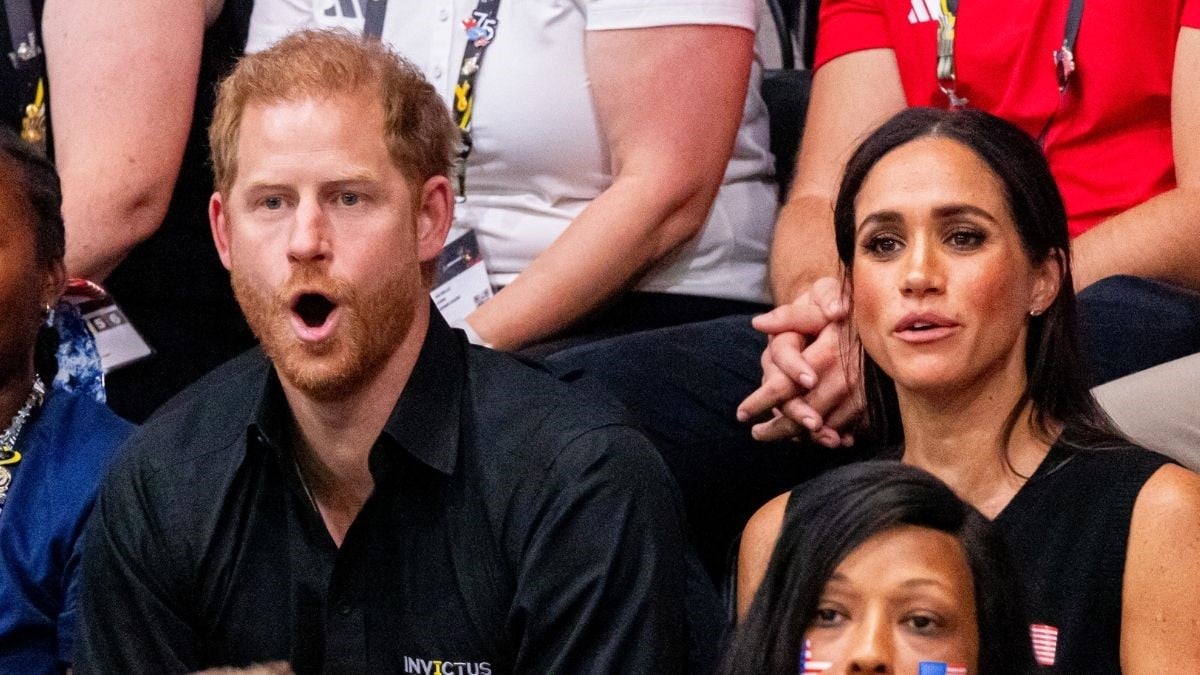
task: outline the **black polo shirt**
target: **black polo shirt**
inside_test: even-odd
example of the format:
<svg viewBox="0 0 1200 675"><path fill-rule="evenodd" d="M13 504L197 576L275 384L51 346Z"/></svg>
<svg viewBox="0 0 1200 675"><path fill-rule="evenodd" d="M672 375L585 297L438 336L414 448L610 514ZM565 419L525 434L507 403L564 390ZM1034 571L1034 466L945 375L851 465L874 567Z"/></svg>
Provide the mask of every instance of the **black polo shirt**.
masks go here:
<svg viewBox="0 0 1200 675"><path fill-rule="evenodd" d="M286 440L291 417L271 363L257 349L227 364L190 389L133 437L104 484L93 516L84 563L83 622L75 669L84 672L175 672L286 659L297 672L392 672L428 675L486 675L505 672L673 672L684 665L682 524L676 488L651 445L625 423L620 413L545 374L495 352L470 346L435 313L415 368L368 460L376 486L338 549L306 495Z"/></svg>

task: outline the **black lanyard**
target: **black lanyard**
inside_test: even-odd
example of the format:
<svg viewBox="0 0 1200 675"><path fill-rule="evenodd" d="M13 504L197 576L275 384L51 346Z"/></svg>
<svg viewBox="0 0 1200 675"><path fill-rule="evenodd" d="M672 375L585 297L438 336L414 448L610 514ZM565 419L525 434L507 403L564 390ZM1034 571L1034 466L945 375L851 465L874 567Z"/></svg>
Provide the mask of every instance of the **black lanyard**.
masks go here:
<svg viewBox="0 0 1200 675"><path fill-rule="evenodd" d="M473 106L475 94L474 85L485 51L495 38L498 25L498 9L500 0L479 0L473 12L462 24L468 37L454 92L453 113L461 135L461 143L454 165L456 201L461 202L465 200L466 163L473 147L471 132ZM364 37L380 40L388 0L367 0L364 10Z"/></svg>
<svg viewBox="0 0 1200 675"><path fill-rule="evenodd" d="M938 19L937 48L937 78L940 89L947 97L952 108L961 108L967 104L967 99L957 95L956 88L957 83L954 56L956 33L956 22L959 0L941 0L941 13ZM1077 65L1074 52L1084 8L1084 0L1070 0L1064 31L1064 37L1061 47L1053 53L1060 96L1059 108ZM1039 141L1044 140L1045 134L1058 111L1057 107L1039 137Z"/></svg>
<svg viewBox="0 0 1200 675"><path fill-rule="evenodd" d="M21 106L21 137L45 156L48 150L48 128L43 50L39 43L39 35L30 0L4 0L4 9L9 31L12 49L7 55L18 80L16 96Z"/></svg>
<svg viewBox="0 0 1200 675"><path fill-rule="evenodd" d="M384 18L386 12L387 0L366 0L365 5L362 10L364 17L364 36L368 38L380 39L382 33Z"/></svg>
<svg viewBox="0 0 1200 675"><path fill-rule="evenodd" d="M494 41L498 25L498 9L500 0L479 0L471 16L463 22L468 37L454 93L453 113L461 134L461 144L454 166L456 201L461 202L465 200L466 163L473 147L473 142L471 133L475 92L475 82L487 47Z"/></svg>
<svg viewBox="0 0 1200 675"><path fill-rule="evenodd" d="M38 33L30 0L5 0L4 4L13 51L7 54L15 70L21 70L32 66L42 51L38 41Z"/></svg>

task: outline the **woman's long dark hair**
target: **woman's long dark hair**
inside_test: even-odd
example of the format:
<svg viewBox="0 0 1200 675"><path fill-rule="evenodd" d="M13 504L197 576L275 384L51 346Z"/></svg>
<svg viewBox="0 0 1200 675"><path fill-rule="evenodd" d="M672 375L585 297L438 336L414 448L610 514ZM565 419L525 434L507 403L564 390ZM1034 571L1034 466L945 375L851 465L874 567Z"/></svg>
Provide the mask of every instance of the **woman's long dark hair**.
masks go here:
<svg viewBox="0 0 1200 675"><path fill-rule="evenodd" d="M62 263L65 253L65 232L61 213L62 199L60 181L54 166L11 130L5 127L0 129L0 162L10 168L17 181L13 191L17 197L25 202L33 219L28 225L33 229L36 249L36 264L47 268ZM59 339L53 327L43 326L36 337L34 358L36 371L48 385L57 372L56 353Z"/></svg>
<svg viewBox="0 0 1200 675"><path fill-rule="evenodd" d="M797 672L805 631L813 620L824 587L841 561L871 537L899 526L910 525L946 532L961 541L973 578L979 637L979 675L1034 672L1031 645L1006 554L986 519L937 478L920 469L895 462L859 462L829 472L794 489L786 511L781 531L763 581L743 622L739 624L718 671L727 675Z"/></svg>
<svg viewBox="0 0 1200 675"><path fill-rule="evenodd" d="M1001 183L1025 253L1035 267L1056 256L1063 268L1062 284L1053 302L1041 315L1029 318L1025 364L1028 387L1009 417L1006 433L1011 433L1027 403L1032 403L1034 428L1048 439L1052 437L1054 423L1063 423L1071 440L1085 446L1119 442L1119 433L1089 392L1087 370L1079 345L1076 302L1073 286L1066 212L1054 178L1040 146L1029 135L1007 121L981 111L908 108L884 123L858 147L846 167L834 208L836 242L848 289L852 286L856 233L855 201L871 169L885 156L902 145L921 138L944 138L958 142L976 154L992 170ZM877 441L894 446L903 440L894 382L868 354L861 354L868 432Z"/></svg>

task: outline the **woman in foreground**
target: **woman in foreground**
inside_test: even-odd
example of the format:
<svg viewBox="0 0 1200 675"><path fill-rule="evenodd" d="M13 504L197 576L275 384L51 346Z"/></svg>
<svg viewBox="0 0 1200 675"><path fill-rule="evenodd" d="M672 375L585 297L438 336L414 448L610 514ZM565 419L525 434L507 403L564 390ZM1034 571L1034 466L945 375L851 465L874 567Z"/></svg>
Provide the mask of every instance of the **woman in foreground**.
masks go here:
<svg viewBox="0 0 1200 675"><path fill-rule="evenodd" d="M77 572L84 525L108 459L132 427L89 396L53 388L57 336L44 323L64 287L64 237L59 182L52 166L10 131L0 128L0 314L5 320L0 326L0 673L56 673L70 666L77 618Z"/></svg>
<svg viewBox="0 0 1200 675"><path fill-rule="evenodd" d="M871 135L850 159L835 206L836 240L849 295L867 401L867 431L904 462L930 471L993 522L1011 555L1025 602L1037 662L1061 672L1200 672L1200 641L1194 639L1200 608L1200 478L1119 437L1088 392L1078 352L1066 220L1062 202L1037 143L1010 124L981 112L910 109L899 114ZM741 552L739 606L746 607L762 576L784 515L786 494L765 506L748 525Z"/></svg>
<svg viewBox="0 0 1200 675"><path fill-rule="evenodd" d="M795 672L803 651L805 672L972 673L1028 673L1033 663L1019 608L1013 597L1011 572L1002 551L984 519L940 481L921 470L888 462L864 462L836 469L801 486L787 504L782 531L758 595L736 632L722 667L723 674Z"/></svg>

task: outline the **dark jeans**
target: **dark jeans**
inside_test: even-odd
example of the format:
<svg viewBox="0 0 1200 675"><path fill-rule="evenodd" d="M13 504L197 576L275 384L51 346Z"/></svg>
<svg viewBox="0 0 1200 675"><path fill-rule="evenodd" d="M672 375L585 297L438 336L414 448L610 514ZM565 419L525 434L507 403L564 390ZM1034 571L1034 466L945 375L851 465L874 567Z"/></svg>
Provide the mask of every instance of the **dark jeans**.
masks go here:
<svg viewBox="0 0 1200 675"><path fill-rule="evenodd" d="M753 302L698 296L652 292L635 291L626 293L607 305L595 311L565 331L544 342L532 345L520 351L521 355L533 358L541 358L586 344L641 332L706 321L732 315L741 315L768 311L770 306Z"/></svg>
<svg viewBox="0 0 1200 675"><path fill-rule="evenodd" d="M683 493L690 533L703 564L719 585L724 579L730 547L753 512L766 501L831 466L852 459L852 453L793 443L758 443L751 439L748 427L735 421L737 403L757 387L761 376L760 357L767 340L750 326L748 314L625 336L566 350L545 359L551 370L595 378L628 407L663 454ZM1200 295L1161 283L1132 277L1111 277L1089 287L1079 297L1084 353L1092 361L1097 383L1200 351Z"/></svg>
<svg viewBox="0 0 1200 675"><path fill-rule="evenodd" d="M1116 276L1103 279L1083 290L1078 296L1081 338L1084 354L1090 362L1094 386L1170 361L1200 352L1200 294L1161 282L1130 276Z"/></svg>

